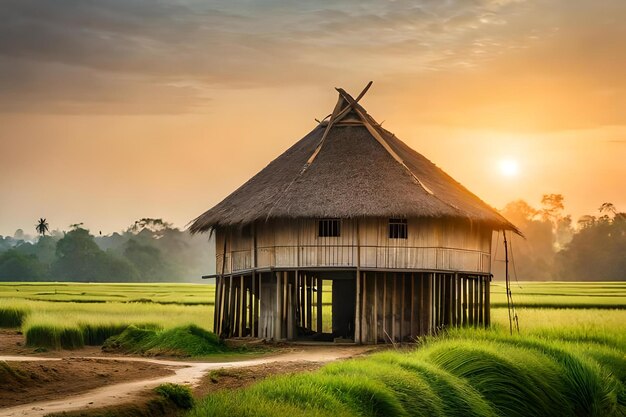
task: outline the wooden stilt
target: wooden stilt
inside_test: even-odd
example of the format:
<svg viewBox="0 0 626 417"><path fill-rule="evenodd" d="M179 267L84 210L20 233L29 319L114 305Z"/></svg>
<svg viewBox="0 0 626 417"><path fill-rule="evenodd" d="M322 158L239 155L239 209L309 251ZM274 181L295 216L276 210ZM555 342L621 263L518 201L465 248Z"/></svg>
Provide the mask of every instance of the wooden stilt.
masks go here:
<svg viewBox="0 0 626 417"><path fill-rule="evenodd" d="M281 339L282 331L281 327L282 321L282 304L281 300L282 290L282 272L276 272L276 287L275 291L276 295L276 309L274 313L274 340L277 341Z"/></svg>
<svg viewBox="0 0 626 417"><path fill-rule="evenodd" d="M401 286L401 310L400 314L399 333L399 339L401 343L404 338L404 332L405 328L404 324L405 318L405 310L406 306L405 297L406 296L405 289L406 282L404 273L402 273Z"/></svg>
<svg viewBox="0 0 626 417"><path fill-rule="evenodd" d="M318 277L317 280L317 329L316 329L319 334L323 333L323 302L322 304L323 298L323 279Z"/></svg>
<svg viewBox="0 0 626 417"><path fill-rule="evenodd" d="M232 337L234 330L234 326L235 304L235 290L233 284L233 278L232 273L229 278L229 303L228 324L227 337Z"/></svg>
<svg viewBox="0 0 626 417"><path fill-rule="evenodd" d="M361 342L361 318L362 314L361 303L361 284L362 278L361 273L359 268L357 266L356 277L356 293L355 312L354 316L355 320L354 327L354 339L355 343L360 344Z"/></svg>
<svg viewBox="0 0 626 417"><path fill-rule="evenodd" d="M392 336L392 341L396 341L396 324L397 318L396 320L397 314L397 280L398 282L397 272L392 275L393 286L392 295L392 307L391 311L392 327L392 331L391 338Z"/></svg>
<svg viewBox="0 0 626 417"><path fill-rule="evenodd" d="M244 279L243 274L240 278L238 285L239 285L238 316L238 323L237 330L238 330L237 334L240 338L243 336L244 314L245 309L244 302L245 298L244 285Z"/></svg>
<svg viewBox="0 0 626 417"><path fill-rule="evenodd" d="M360 274L362 278L361 299L360 305L359 307L361 319L359 328L361 328L359 342L369 342L370 334L370 325L371 321L369 316L367 312L368 308L367 299L367 272L361 272Z"/></svg>
<svg viewBox="0 0 626 417"><path fill-rule="evenodd" d="M313 286L312 288L313 280L313 276L306 276L306 301L307 299L306 308L306 328L313 331Z"/></svg>
<svg viewBox="0 0 626 417"><path fill-rule="evenodd" d="M478 323L480 327L483 327L484 321L484 292L483 279L482 275L477 277L478 287Z"/></svg>
<svg viewBox="0 0 626 417"><path fill-rule="evenodd" d="M287 311L288 309L287 322L287 340L294 340L293 324L293 320L294 316L293 311L293 302L292 304L293 298L292 294L293 284L288 282L287 291L287 302L288 306Z"/></svg>
<svg viewBox="0 0 626 417"><path fill-rule="evenodd" d="M382 317L382 321L383 337L386 342L387 338L387 319L386 312L387 292L387 272L383 273L383 294Z"/></svg>
<svg viewBox="0 0 626 417"><path fill-rule="evenodd" d="M491 292L490 288L491 284L491 276L486 276L485 279L485 327L487 327L491 326L491 299L490 301L491 296L490 292Z"/></svg>
<svg viewBox="0 0 626 417"><path fill-rule="evenodd" d="M410 275L411 289L410 312L410 330L409 335L410 339L414 339L416 336L416 332L414 329L414 323L415 311L414 307L415 289L415 282L414 275L412 272Z"/></svg>
<svg viewBox="0 0 626 417"><path fill-rule="evenodd" d="M378 298L378 282L377 284L378 278L378 274L374 272L374 302L373 306L374 310L374 343L377 344L378 342L378 329L379 325L378 310L379 299Z"/></svg>
<svg viewBox="0 0 626 417"><path fill-rule="evenodd" d="M461 291L461 280L458 273L454 273L454 284L456 288L456 298L455 302L456 308L456 321L455 326L459 326L463 324L463 319L461 311L463 307L463 294Z"/></svg>

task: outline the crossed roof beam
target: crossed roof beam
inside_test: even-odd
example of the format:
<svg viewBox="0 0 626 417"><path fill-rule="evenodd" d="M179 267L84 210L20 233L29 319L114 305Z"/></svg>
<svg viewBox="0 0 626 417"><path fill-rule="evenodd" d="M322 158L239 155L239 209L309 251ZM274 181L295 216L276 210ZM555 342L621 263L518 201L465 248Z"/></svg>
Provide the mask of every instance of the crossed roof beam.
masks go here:
<svg viewBox="0 0 626 417"><path fill-rule="evenodd" d="M341 98L337 103L331 115L323 135L317 147L302 169L300 175L304 173L313 162L321 150L328 134L333 125L336 124L352 110L354 111L368 131L377 141L399 164L405 168L412 177L416 183L420 185L428 194L434 195L433 191L424 184L411 170L404 162L402 158L394 151L380 133L374 126L378 124L365 110L358 102L367 92L373 83L371 80L356 98L352 98L343 88L335 88L339 93ZM342 107L345 101L348 106Z"/></svg>

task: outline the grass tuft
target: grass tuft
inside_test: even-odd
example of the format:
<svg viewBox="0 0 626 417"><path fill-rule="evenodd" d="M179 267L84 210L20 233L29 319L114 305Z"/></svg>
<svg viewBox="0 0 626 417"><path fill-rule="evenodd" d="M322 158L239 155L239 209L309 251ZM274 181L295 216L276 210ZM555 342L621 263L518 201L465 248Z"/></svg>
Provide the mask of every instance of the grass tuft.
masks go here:
<svg viewBox="0 0 626 417"><path fill-rule="evenodd" d="M195 325L190 325L164 330L157 330L153 328L143 328L131 325L120 334L109 338L105 343L102 349L153 356L158 355L185 356L204 356L228 351L222 341L214 334Z"/></svg>
<svg viewBox="0 0 626 417"><path fill-rule="evenodd" d="M182 385L170 383L165 383L158 386L154 389L156 393L160 395L166 399L172 401L178 408L187 409L192 408L194 404L194 400L191 389L189 387Z"/></svg>

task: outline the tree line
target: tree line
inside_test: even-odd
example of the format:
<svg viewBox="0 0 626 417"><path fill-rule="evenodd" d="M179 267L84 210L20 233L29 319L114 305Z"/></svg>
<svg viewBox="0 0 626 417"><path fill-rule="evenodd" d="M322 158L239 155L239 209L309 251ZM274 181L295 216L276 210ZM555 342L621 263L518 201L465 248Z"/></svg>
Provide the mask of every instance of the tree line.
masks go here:
<svg viewBox="0 0 626 417"><path fill-rule="evenodd" d="M511 273L520 280L608 281L626 280L626 213L619 211L612 203L604 203L599 206L597 213L584 215L574 223L571 216L565 214L564 196L560 194L547 194L542 197L540 207L534 207L523 200L514 201L506 205L501 213L522 231L523 237L515 235L509 239L512 251L510 258ZM504 265L503 261L504 253L503 241L501 233L494 236L494 275L503 276Z"/></svg>
<svg viewBox="0 0 626 417"><path fill-rule="evenodd" d="M0 237L0 281L49 281L112 282L167 282L196 281L204 274L208 273L214 260L210 254L206 236L193 236L160 219L145 218L136 221L123 232L104 236L95 236L80 223L71 225L69 231L63 232L56 230L51 233L46 219L41 218L36 225L36 231L40 235L38 239L31 239L19 229L13 237Z"/></svg>

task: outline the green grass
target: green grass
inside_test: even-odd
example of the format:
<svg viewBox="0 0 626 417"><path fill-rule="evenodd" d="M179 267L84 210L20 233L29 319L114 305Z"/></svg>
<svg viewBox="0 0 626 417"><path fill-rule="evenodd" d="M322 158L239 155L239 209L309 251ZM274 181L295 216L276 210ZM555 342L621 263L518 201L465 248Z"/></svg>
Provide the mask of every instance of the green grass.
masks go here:
<svg viewBox="0 0 626 417"><path fill-rule="evenodd" d="M585 309L589 308L604 309L626 309L626 282L523 282L517 283L513 282L512 287L513 296L515 305L519 307L538 308L574 308ZM492 307L507 307L505 288L503 282L493 282L491 286L491 299Z"/></svg>
<svg viewBox="0 0 626 417"><path fill-rule="evenodd" d="M76 349L84 346L84 338L80 329L75 327L59 325L50 325L39 324L28 327L25 333L26 341L27 346L38 347L43 347L53 349Z"/></svg>
<svg viewBox="0 0 626 417"><path fill-rule="evenodd" d="M131 325L120 334L109 338L104 345L104 350L112 350L127 353L135 353L149 356L164 355L195 357L223 353L228 350L215 334L197 326L191 325L164 330L149 328L142 328Z"/></svg>
<svg viewBox="0 0 626 417"><path fill-rule="evenodd" d="M194 403L194 399L190 388L186 386L178 384L169 383L165 383L156 387L154 391L161 396L166 399L173 402L178 408L185 409L189 409L193 407Z"/></svg>
<svg viewBox="0 0 626 417"><path fill-rule="evenodd" d="M200 305L214 305L215 284L178 284L126 283L48 283L1 282L0 287L0 299L8 298L38 301L87 303L117 302L122 303L144 303L167 304Z"/></svg>
<svg viewBox="0 0 626 417"><path fill-rule="evenodd" d="M426 416L462 415L467 416L521 416L537 415L582 416L618 416L626 414L626 346L609 347L582 337L576 340L560 339L555 335L509 336L503 329L489 330L460 329L436 338L427 338L422 348L405 351L387 351L369 357L330 364L315 373L272 378L244 390L211 395L200 402L188 416L291 416L295 415ZM620 340L620 335L616 332L606 337L615 341Z"/></svg>
<svg viewBox="0 0 626 417"><path fill-rule="evenodd" d="M9 299L0 299L0 328L11 328L20 327L23 323L30 312L29 306L23 303L17 303Z"/></svg>

